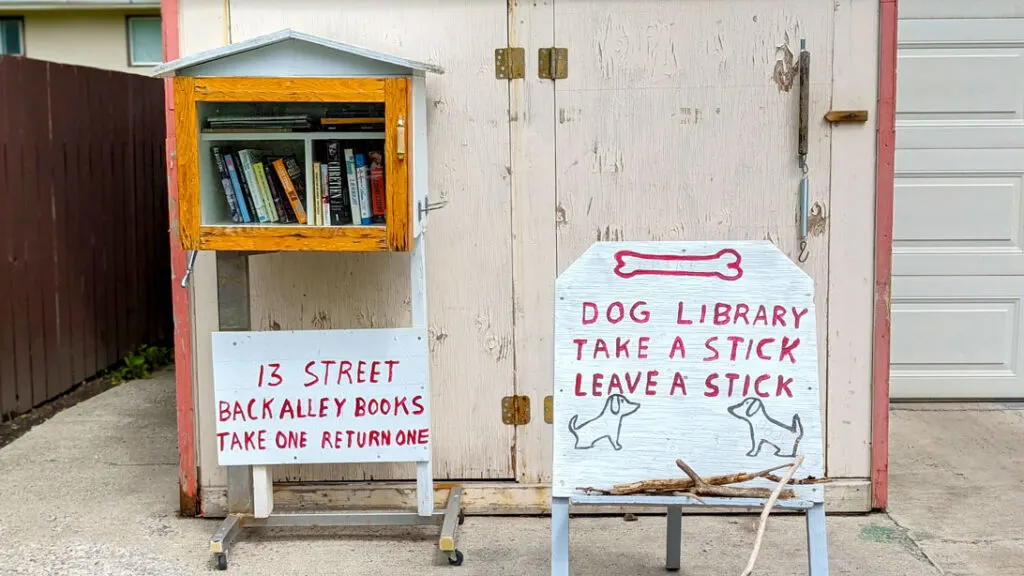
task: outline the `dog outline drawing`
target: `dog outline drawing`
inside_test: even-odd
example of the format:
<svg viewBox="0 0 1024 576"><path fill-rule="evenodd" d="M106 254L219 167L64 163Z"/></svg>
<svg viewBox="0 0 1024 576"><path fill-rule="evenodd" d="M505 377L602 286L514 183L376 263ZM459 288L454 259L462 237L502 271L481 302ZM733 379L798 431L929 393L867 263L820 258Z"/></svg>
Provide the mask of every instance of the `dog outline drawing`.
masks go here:
<svg viewBox="0 0 1024 576"><path fill-rule="evenodd" d="M593 418L577 425L578 415L573 415L568 423L568 429L575 439L575 449L592 449L601 439L607 439L616 451L622 448L619 439L623 419L637 411L641 405L636 402L631 401L622 394L613 394L608 397L600 413Z"/></svg>
<svg viewBox="0 0 1024 576"><path fill-rule="evenodd" d="M763 446L767 444L775 448L774 455L785 458L791 458L796 456L797 450L804 433L803 426L798 414L793 415L791 424L787 425L769 416L761 399L750 397L728 408L728 412L733 416L748 423L751 442L751 448L746 455L750 457L755 457L759 455ZM783 450L792 447L790 451L783 454Z"/></svg>

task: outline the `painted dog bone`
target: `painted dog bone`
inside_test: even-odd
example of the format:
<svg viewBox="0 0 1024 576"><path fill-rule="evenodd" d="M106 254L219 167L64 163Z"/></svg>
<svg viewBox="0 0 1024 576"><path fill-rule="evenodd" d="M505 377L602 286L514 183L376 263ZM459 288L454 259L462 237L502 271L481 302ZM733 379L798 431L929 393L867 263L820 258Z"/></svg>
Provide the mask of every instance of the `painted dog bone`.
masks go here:
<svg viewBox="0 0 1024 576"><path fill-rule="evenodd" d="M713 254L707 255L691 255L647 254L629 250L622 250L615 254L616 265L614 272L623 279L641 275L713 277L728 281L734 281L742 278L741 256L735 249L725 248Z"/></svg>

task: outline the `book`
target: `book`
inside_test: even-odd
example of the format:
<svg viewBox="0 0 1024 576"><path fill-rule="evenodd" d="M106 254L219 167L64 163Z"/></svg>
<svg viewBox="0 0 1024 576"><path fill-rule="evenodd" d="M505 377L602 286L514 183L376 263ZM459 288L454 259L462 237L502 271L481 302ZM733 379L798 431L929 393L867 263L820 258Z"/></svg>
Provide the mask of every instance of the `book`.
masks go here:
<svg viewBox="0 0 1024 576"><path fill-rule="evenodd" d="M371 211L371 222L377 224L386 223L386 194L384 183L383 154L379 151L371 151L368 156L370 162L369 173L370 189Z"/></svg>
<svg viewBox="0 0 1024 576"><path fill-rule="evenodd" d="M211 150L225 196L229 209L232 221L236 223L242 222L241 213L238 206L238 201L223 158L220 151L219 147L213 146Z"/></svg>
<svg viewBox="0 0 1024 576"><path fill-rule="evenodd" d="M251 151L247 149L238 151L238 155L242 169L242 179L249 195L252 199L259 222L272 222L265 204L264 196L258 185L253 171Z"/></svg>
<svg viewBox="0 0 1024 576"><path fill-rule="evenodd" d="M369 175L368 168L364 154L356 154L355 159L356 175L359 197L361 224L366 225L371 224L371 207L369 195Z"/></svg>
<svg viewBox="0 0 1024 576"><path fill-rule="evenodd" d="M312 164L312 180L313 188L311 212L311 223L316 226L323 225L322 215L321 167L319 162L315 161Z"/></svg>
<svg viewBox="0 0 1024 576"><path fill-rule="evenodd" d="M351 204L345 181L342 177L342 170L343 154L338 140L331 140L326 142L326 158L327 164L325 189L328 191L329 207L332 223L336 225L344 225L352 223Z"/></svg>
<svg viewBox="0 0 1024 576"><path fill-rule="evenodd" d="M292 129L309 129L312 125L312 120L310 116L305 114L283 115L265 115L255 114L253 115L221 116L212 116L207 119L208 129L267 129L271 130Z"/></svg>
<svg viewBox="0 0 1024 576"><path fill-rule="evenodd" d="M355 156L351 148L344 149L344 156L347 180L347 186L349 194L351 223L355 225L361 225L360 195L359 195L356 172Z"/></svg>
<svg viewBox="0 0 1024 576"><path fill-rule="evenodd" d="M328 172L326 166L322 164L320 177L322 196L323 194L323 209L325 213L325 219L328 219L329 224L338 225L342 225L345 223L339 220L336 222L330 213L329 197L328 178Z"/></svg>
<svg viewBox="0 0 1024 576"><path fill-rule="evenodd" d="M256 177L257 185L260 189L264 197L265 204L268 214L268 218L273 222L283 222L284 216L280 210L280 202L274 197L267 181L262 162L262 155L258 152L254 151L251 155L253 159L253 171Z"/></svg>
<svg viewBox="0 0 1024 576"><path fill-rule="evenodd" d="M301 199L305 196L304 186L300 182L301 170L298 165L293 156L288 156L275 159L272 164L292 207L299 224L307 224L307 215ZM294 173L295 178L291 177Z"/></svg>
<svg viewBox="0 0 1024 576"><path fill-rule="evenodd" d="M282 215L282 222L289 223L296 223L297 221L293 210L287 196L273 167L272 163L278 157L269 156L264 159L265 169L265 175L267 183L270 188L276 203L280 198L280 212Z"/></svg>
<svg viewBox="0 0 1024 576"><path fill-rule="evenodd" d="M331 215L329 201L328 177L327 163L321 163L319 176L321 211L324 225L332 225L333 221ZM337 224L341 224L339 221Z"/></svg>
<svg viewBox="0 0 1024 576"><path fill-rule="evenodd" d="M251 215L250 207L245 198L238 176L238 172L235 167L235 160L231 153L225 152L222 155L236 198L236 200L243 223L250 223L254 221Z"/></svg>
<svg viewBox="0 0 1024 576"><path fill-rule="evenodd" d="M266 221L261 219L256 207L256 199L253 195L252 191L245 176L245 171L238 152L232 152L231 156L237 175L237 180L239 184L244 201L247 204L250 217L252 223Z"/></svg>

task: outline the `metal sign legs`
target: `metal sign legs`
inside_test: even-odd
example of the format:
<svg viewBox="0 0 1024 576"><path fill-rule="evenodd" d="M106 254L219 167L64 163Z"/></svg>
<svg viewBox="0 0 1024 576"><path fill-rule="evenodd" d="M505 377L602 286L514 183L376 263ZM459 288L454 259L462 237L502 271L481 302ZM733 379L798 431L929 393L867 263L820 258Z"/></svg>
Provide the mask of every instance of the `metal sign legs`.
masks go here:
<svg viewBox="0 0 1024 576"><path fill-rule="evenodd" d="M569 504L606 505L627 506L631 505L646 506L667 506L666 555L666 569L672 571L681 569L682 525L682 506L702 506L693 500L685 497L631 496L619 497L582 495L569 498L552 498L551 541L551 576L570 576L569 547ZM828 576L827 542L824 504L805 501L779 501L776 506L782 508L798 509L804 512L806 519L808 546L809 576ZM748 508L758 506L759 501L743 499L724 499L708 498L705 505Z"/></svg>
<svg viewBox="0 0 1024 576"><path fill-rule="evenodd" d="M214 554L218 569L225 570L228 564L228 550L244 528L256 527L373 526L424 525L441 525L439 547L452 565L461 565L464 556L456 547L456 531L464 518L461 505L462 487L454 487L449 490L446 506L441 510L435 509L432 465L429 461L417 462L417 509L413 511L322 511L308 512L274 511L273 483L270 468L263 466L227 466L228 514L210 539L210 551ZM217 252L218 322L220 331L250 331L250 304L248 253ZM412 294L412 322L418 326L426 326L424 240L420 237L411 258Z"/></svg>

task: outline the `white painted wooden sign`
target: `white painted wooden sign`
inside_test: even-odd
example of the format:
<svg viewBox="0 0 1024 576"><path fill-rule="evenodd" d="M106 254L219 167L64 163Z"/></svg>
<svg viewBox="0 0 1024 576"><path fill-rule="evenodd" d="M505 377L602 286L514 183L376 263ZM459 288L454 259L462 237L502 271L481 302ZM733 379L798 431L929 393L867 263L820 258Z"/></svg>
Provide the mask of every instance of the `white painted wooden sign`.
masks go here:
<svg viewBox="0 0 1024 576"><path fill-rule="evenodd" d="M431 440L426 337L424 328L396 329L271 331L263 332L218 332L213 334L214 371L218 460L221 465L259 465L367 462L429 461Z"/></svg>
<svg viewBox="0 0 1024 576"><path fill-rule="evenodd" d="M600 242L593 245L556 280L553 497L566 498L590 488L606 490L617 484L649 479L686 477L674 462L681 458L702 476L756 471L787 463L801 453L805 458L795 478L820 477L824 474L813 280L769 242ZM797 487L800 497L819 502L823 499L820 484ZM766 480L747 484L771 486Z"/></svg>

